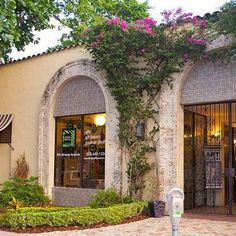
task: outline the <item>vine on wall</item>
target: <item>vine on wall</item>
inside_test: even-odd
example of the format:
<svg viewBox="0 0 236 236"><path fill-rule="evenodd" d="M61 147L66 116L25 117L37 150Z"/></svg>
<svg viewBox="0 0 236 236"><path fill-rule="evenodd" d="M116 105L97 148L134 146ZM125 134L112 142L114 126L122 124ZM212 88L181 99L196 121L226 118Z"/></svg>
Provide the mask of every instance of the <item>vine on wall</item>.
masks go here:
<svg viewBox="0 0 236 236"><path fill-rule="evenodd" d="M129 196L133 199L141 199L145 185L144 176L151 168L147 158L147 154L156 151L157 136L158 128L158 115L157 104L155 98L160 91L161 87L164 82L171 84L171 78L173 74L180 71L186 61L192 60L193 61L208 57L205 53L206 45L206 40L204 36L204 32L207 22L203 19L194 16L190 13L184 13L181 8L174 11L167 11L163 12L164 24L159 24L154 20L150 18L145 18L129 23L118 18L114 18L109 20L104 24L85 30L81 37L83 43L91 53L94 59L107 73L107 84L117 103L117 108L120 115L119 120L119 139L122 150L128 153L127 171L129 186ZM140 136L137 131L144 126L145 128L144 136ZM148 120L152 120L153 127L151 129L147 127Z"/></svg>

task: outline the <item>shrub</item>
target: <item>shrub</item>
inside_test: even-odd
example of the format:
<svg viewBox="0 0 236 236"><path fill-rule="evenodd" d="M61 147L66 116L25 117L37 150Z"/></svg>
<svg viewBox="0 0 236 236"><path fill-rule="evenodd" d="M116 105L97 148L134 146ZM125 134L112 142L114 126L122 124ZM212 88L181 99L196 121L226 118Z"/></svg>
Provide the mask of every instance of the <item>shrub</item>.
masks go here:
<svg viewBox="0 0 236 236"><path fill-rule="evenodd" d="M14 228L20 228L42 226L44 225L49 226L58 226L79 225L83 227L87 227L99 223L116 224L120 223L126 219L132 217L136 216L142 213L147 206L147 202L136 202L129 204L120 204L105 208L95 208L97 209L87 207L83 208L73 208L64 210L62 207L57 210L51 211L37 211L34 209L27 211L21 212L17 210L11 210L0 216L0 225L9 227Z"/></svg>
<svg viewBox="0 0 236 236"><path fill-rule="evenodd" d="M89 206L92 208L103 208L111 206L115 204L118 204L122 202L122 200L120 196L116 191L114 188L109 188L105 190L97 190L97 192L95 195L94 194L92 199L89 203Z"/></svg>
<svg viewBox="0 0 236 236"><path fill-rule="evenodd" d="M19 202L21 206L32 206L41 204L50 203L50 199L44 193L42 186L39 185L36 177L31 177L28 179L23 179L18 177L14 177L4 183L3 186L2 190L0 192L0 205L1 207L14 206L16 209Z"/></svg>

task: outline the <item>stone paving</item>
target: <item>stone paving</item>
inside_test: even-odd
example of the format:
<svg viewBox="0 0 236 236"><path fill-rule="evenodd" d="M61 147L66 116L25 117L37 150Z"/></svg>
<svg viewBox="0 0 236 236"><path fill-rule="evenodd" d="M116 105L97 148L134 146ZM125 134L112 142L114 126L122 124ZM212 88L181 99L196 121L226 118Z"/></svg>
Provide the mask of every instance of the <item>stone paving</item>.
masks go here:
<svg viewBox="0 0 236 236"><path fill-rule="evenodd" d="M75 236L171 236L171 232L169 220L169 217L165 217L163 218L151 218L136 222L125 224L119 225L100 228L89 229L78 231L69 231L55 232L36 234L21 234L20 235L25 236ZM236 222L214 220L198 219L182 218L179 228L179 236L236 236ZM16 233L11 233L0 231L0 236L14 236L19 234Z"/></svg>

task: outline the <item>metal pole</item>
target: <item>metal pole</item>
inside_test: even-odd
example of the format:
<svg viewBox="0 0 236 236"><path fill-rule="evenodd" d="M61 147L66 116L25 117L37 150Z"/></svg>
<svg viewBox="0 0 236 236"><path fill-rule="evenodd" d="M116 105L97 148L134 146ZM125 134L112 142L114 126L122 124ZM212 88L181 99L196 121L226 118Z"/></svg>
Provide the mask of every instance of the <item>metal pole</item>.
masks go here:
<svg viewBox="0 0 236 236"><path fill-rule="evenodd" d="M177 225L173 225L172 228L172 236L178 236L178 229Z"/></svg>

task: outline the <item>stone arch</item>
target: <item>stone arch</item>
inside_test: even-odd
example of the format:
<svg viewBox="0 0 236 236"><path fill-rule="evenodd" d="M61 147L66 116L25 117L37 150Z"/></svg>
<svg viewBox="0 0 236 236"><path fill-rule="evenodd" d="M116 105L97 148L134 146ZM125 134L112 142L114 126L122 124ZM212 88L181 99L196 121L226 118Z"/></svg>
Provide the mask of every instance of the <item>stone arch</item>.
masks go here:
<svg viewBox="0 0 236 236"><path fill-rule="evenodd" d="M57 71L47 85L42 98L40 106L39 123L39 135L38 158L38 175L40 184L43 186L47 194L51 195L54 184L54 175L55 133L54 108L56 99L61 89L66 82L72 78L87 77L95 81L100 88L104 96L107 116L106 129L106 149L105 172L105 187L113 186L120 190L121 168L118 137L117 133L118 125L118 113L116 109L116 104L105 83L105 73L99 69L97 65L93 61L86 59L82 59L69 63Z"/></svg>
<svg viewBox="0 0 236 236"><path fill-rule="evenodd" d="M159 174L158 178L160 193L160 199L166 200L166 195L170 188L175 187L184 188L184 129L184 105L196 103L204 103L217 102L236 99L236 68L236 61L230 63L226 65L219 62L199 61L193 65L191 64L186 64L181 73L173 75L173 85L171 89L167 84L163 84L159 97L159 105L160 109L159 114L159 120L160 130L159 135L160 139L157 145L158 155L158 170ZM223 40L218 43L213 44L209 50L216 49L224 45L225 40ZM214 96L210 96L206 89L209 89L209 85L214 85ZM211 78L207 83L208 87L205 80ZM201 91L202 95L198 96L199 91Z"/></svg>

